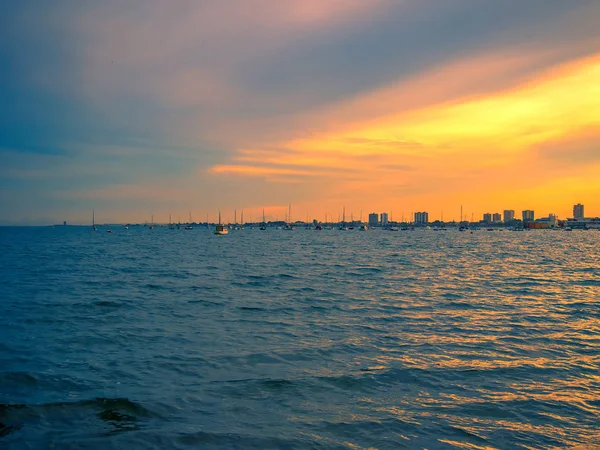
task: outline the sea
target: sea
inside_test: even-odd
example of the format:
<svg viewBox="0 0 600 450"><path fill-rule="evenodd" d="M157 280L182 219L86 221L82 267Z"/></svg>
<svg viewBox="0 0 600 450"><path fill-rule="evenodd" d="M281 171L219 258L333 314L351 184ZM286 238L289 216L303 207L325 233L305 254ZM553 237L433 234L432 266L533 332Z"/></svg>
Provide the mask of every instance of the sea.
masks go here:
<svg viewBox="0 0 600 450"><path fill-rule="evenodd" d="M370 231L243 229L219 237L206 228L180 229L114 226L112 233L87 227L0 227L0 449L401 449L549 449L600 446L600 231L521 231Z"/></svg>

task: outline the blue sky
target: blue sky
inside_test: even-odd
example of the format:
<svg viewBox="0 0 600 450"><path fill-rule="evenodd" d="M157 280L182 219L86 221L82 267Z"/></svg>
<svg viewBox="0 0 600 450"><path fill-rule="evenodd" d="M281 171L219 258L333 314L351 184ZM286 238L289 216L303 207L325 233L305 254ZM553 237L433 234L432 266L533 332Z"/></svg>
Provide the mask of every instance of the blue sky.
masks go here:
<svg viewBox="0 0 600 450"><path fill-rule="evenodd" d="M153 213L160 219L192 213L200 220L208 212L214 220L219 208L232 216L234 207L258 215L264 205L271 216L282 215L291 201L300 216L334 214L345 204L356 210L421 210L441 198L453 207L464 201L479 215L486 206L481 198L471 197L459 181L454 186L431 160L440 149L410 154L396 146L385 154L372 152L368 135L358 137L364 147L340 154L323 144L343 130L364 128L375 119L398 116L497 95L546 78L560 67L600 55L597 25L600 21L600 5L597 1L517 0L321 1L264 0L107 2L43 1L13 2L0 6L0 203L0 224L87 223L93 207L102 221L143 222ZM481 166L464 168L471 183L482 183L488 164L513 174L534 155L555 155L548 148L582 149L580 155L568 161L600 161L593 143L597 122L579 121L567 132L537 144L510 164L503 165L481 150ZM515 191L505 197L490 189L490 208L529 207ZM597 198L597 187L577 187L555 209L566 212L575 201ZM567 177L550 164L538 174L541 190L546 176ZM315 152L341 162L312 164ZM364 194L365 187L394 193L393 197ZM358 155L369 164L342 165ZM445 83L444 72L462 74ZM311 140L310 153L298 141ZM438 80L432 85L420 86L420 80ZM380 185L364 184L373 178L382 180ZM395 129L403 130L401 118ZM528 201L539 204L539 196Z"/></svg>

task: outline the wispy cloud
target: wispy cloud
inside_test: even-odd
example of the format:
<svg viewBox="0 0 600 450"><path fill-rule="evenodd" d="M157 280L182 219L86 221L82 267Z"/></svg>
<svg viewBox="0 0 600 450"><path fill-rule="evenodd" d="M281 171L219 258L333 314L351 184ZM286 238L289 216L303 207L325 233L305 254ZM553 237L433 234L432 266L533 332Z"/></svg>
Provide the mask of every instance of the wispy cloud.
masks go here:
<svg viewBox="0 0 600 450"><path fill-rule="evenodd" d="M542 202L544 175L570 183L565 195L581 196L581 184L568 177L567 166L585 169L596 164L598 73L600 3L596 1L512 0L482 3L478 0L363 1L359 0L288 0L162 1L150 0L126 7L116 0L94 4L68 2L12 2L1 17L3 68L0 72L0 145L15 151L0 153L4 190L19 190L17 197L0 196L0 217L45 217L55 210L57 220L94 202L122 217L170 208L206 210L244 205L295 203L297 208L312 211L334 210L341 202L367 208L422 208L471 199L474 208L492 198L497 205L519 201ZM526 173L535 174L527 194L512 187Z"/></svg>

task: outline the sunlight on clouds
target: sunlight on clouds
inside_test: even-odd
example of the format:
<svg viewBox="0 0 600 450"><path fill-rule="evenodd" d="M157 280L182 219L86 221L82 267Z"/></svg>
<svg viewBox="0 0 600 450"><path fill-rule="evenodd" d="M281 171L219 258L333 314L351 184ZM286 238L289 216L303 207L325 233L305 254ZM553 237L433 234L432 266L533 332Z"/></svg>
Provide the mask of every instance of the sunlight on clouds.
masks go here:
<svg viewBox="0 0 600 450"><path fill-rule="evenodd" d="M271 182L281 182L287 175L316 176L335 175L336 184L345 183L346 188L355 190L397 187L400 191L390 190L388 202L394 204L393 196L406 191L417 200L437 204L453 196L450 192L469 195L477 205L492 200L497 189L497 203L518 194L517 183L533 171L539 163L537 147L600 127L600 58L594 57L554 68L528 83L509 90L460 101L443 103L418 109L408 110L326 133L306 139L291 140L270 150L243 149L234 158L236 164L214 166L212 172L248 175L264 178ZM583 182L579 179L571 181L563 202L569 203L572 195L576 195ZM529 185L528 196L538 199L546 195L547 190ZM542 179L540 186L546 186L543 173L537 173ZM476 186L487 193L479 197ZM427 187L418 187L425 178ZM507 181L514 182L513 186L507 186Z"/></svg>
<svg viewBox="0 0 600 450"><path fill-rule="evenodd" d="M357 130L316 140L302 141L291 147L295 148L308 149L316 147L342 153L348 152L374 152L372 145L361 145L360 139L389 144L376 147L378 151L384 148L393 153L397 148L396 142L419 142L430 151L440 153L467 150L482 151L483 145L508 151L523 150L531 145L561 136L569 132L600 122L600 59L595 58L568 66L546 78L514 90L457 104L436 106L415 112L407 112L381 120ZM359 144L349 145L353 140L358 140ZM412 152L423 151L417 147Z"/></svg>

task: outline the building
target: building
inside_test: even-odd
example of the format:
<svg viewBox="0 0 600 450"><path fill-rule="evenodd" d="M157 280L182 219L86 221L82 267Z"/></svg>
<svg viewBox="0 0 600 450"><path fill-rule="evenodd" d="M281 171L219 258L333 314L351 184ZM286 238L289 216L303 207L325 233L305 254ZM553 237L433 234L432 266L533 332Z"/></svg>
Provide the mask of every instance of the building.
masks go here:
<svg viewBox="0 0 600 450"><path fill-rule="evenodd" d="M416 212L414 215L414 222L417 224L425 224L429 223L428 212Z"/></svg>
<svg viewBox="0 0 600 450"><path fill-rule="evenodd" d="M535 217L534 211L532 210L525 210L523 211L522 212L523 222L533 222Z"/></svg>
<svg viewBox="0 0 600 450"><path fill-rule="evenodd" d="M514 221L515 217L515 211L513 210L504 210L503 216L505 224L506 223Z"/></svg>
<svg viewBox="0 0 600 450"><path fill-rule="evenodd" d="M389 220L388 219L388 213L384 213L386 212L382 213L381 214L381 225L383 226L387 226Z"/></svg>
<svg viewBox="0 0 600 450"><path fill-rule="evenodd" d="M369 214L369 218L368 220L369 226L377 226L379 223L379 215L376 213L371 213Z"/></svg>
<svg viewBox="0 0 600 450"><path fill-rule="evenodd" d="M582 219L585 217L584 214L584 205L580 204L576 204L573 208L573 218L576 219Z"/></svg>
<svg viewBox="0 0 600 450"><path fill-rule="evenodd" d="M492 216L492 222L495 223L500 223L502 220L501 214L497 213L494 213Z"/></svg>
<svg viewBox="0 0 600 450"><path fill-rule="evenodd" d="M567 219L566 226L575 229L596 229L600 230L600 218L596 217L597 218L582 218L578 219L572 218Z"/></svg>
<svg viewBox="0 0 600 450"><path fill-rule="evenodd" d="M492 215L489 213L485 213L483 216L483 222L488 223L490 223L492 219Z"/></svg>
<svg viewBox="0 0 600 450"><path fill-rule="evenodd" d="M555 214L549 214L549 216L545 218L540 218L534 221L530 221L524 224L524 228L535 229L549 229L557 227L557 218Z"/></svg>

